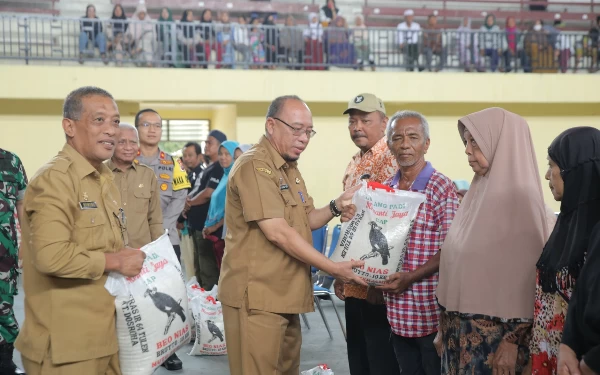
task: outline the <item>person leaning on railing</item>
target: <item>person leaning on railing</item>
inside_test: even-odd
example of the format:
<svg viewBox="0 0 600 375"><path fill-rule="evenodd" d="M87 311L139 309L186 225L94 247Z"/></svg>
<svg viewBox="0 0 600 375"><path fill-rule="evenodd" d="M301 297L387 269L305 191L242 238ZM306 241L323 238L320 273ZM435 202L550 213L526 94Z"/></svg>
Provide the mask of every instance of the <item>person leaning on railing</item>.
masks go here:
<svg viewBox="0 0 600 375"><path fill-rule="evenodd" d="M142 60L147 67L151 67L154 56L155 46L157 42L155 26L147 12L147 7L143 4L139 4L132 18L132 22L129 27L126 33L126 40L130 40L132 43L131 55L136 64L142 64Z"/></svg>

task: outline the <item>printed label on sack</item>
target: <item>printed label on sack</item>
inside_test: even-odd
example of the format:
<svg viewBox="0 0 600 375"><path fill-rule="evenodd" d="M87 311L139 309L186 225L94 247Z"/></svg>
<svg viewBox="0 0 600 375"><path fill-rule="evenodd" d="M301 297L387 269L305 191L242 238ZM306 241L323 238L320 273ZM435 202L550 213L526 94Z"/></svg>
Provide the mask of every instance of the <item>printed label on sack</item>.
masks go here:
<svg viewBox="0 0 600 375"><path fill-rule="evenodd" d="M357 208L357 213L351 221L343 224L339 242L331 258L335 261L360 260L366 261L364 267L353 271L371 285L378 285L384 283L388 276L401 270L412 226L420 205L425 199L424 194L404 191L387 191L375 189L367 189L365 182L360 190L354 195L353 202Z"/></svg>

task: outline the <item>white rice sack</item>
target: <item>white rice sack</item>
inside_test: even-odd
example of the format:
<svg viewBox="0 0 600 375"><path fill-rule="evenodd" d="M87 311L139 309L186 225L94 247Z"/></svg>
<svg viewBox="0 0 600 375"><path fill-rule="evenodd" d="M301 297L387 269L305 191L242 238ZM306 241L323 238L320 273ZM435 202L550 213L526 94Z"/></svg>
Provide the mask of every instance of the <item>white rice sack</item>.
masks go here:
<svg viewBox="0 0 600 375"><path fill-rule="evenodd" d="M188 307L187 314L190 320L191 328L191 340L195 341L196 336L196 332L195 321L191 309L192 303L191 305L191 300L195 298L202 298L206 294L211 293L202 288L201 288L197 280L196 276L194 276L186 283L186 287L188 299Z"/></svg>
<svg viewBox="0 0 600 375"><path fill-rule="evenodd" d="M427 199L424 194L400 190L396 190L374 182L363 182L361 188L354 194L353 203L356 207L356 214L351 221L343 223L338 244L331 257L334 262L356 260L365 260L365 266L360 269L355 268L354 272L371 285L378 285L383 284L386 278L390 275L401 270L412 226L420 206Z"/></svg>
<svg viewBox="0 0 600 375"><path fill-rule="evenodd" d="M168 236L165 234L156 240L140 249L147 254L140 275L133 277L126 277L117 273L110 273L105 286L111 295L115 296L117 332L121 370L123 375L150 375L177 350L190 341L191 333L190 320L187 316L188 300L180 264L177 259Z"/></svg>
<svg viewBox="0 0 600 375"><path fill-rule="evenodd" d="M215 286L212 291L202 298L194 298L191 302L193 315L196 322L196 338L192 349L189 355L227 355L227 350L223 318L222 307L220 302L216 300L217 294L217 286Z"/></svg>
<svg viewBox="0 0 600 375"><path fill-rule="evenodd" d="M301 372L301 375L334 375L333 371L325 364L323 364L316 367L306 371Z"/></svg>

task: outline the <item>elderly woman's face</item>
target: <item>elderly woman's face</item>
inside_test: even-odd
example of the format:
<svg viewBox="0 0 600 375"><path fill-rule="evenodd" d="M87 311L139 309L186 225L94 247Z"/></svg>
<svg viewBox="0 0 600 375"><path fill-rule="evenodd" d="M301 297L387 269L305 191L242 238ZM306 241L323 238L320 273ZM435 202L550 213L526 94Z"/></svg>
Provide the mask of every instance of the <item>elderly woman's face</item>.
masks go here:
<svg viewBox="0 0 600 375"><path fill-rule="evenodd" d="M489 168L489 163L482 152L477 143L469 131L466 128L463 134L466 144L465 152L467 155L469 164L475 173L480 176L484 176L488 172Z"/></svg>
<svg viewBox="0 0 600 375"><path fill-rule="evenodd" d="M555 200L557 201L561 201L563 196L564 190L564 182L560 173L560 169L558 165L548 156L548 169L546 173L545 177L549 182L549 186Z"/></svg>
<svg viewBox="0 0 600 375"><path fill-rule="evenodd" d="M146 13L142 11L143 12L138 13L138 17L140 20L144 20L146 17Z"/></svg>

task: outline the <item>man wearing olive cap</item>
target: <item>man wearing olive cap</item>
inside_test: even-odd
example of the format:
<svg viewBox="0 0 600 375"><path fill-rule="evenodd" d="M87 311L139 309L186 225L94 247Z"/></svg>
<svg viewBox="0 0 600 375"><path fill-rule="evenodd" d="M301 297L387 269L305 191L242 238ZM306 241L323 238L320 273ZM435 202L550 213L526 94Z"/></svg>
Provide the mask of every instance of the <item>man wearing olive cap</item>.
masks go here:
<svg viewBox="0 0 600 375"><path fill-rule="evenodd" d="M399 369L390 340L390 326L387 319L385 302L381 291L354 284L344 284L336 280L335 291L338 298L346 301L347 348L351 375L375 374L382 375L399 375ZM398 167L395 158L388 149L385 133L388 120L382 100L372 94L364 93L351 98L344 114L348 114L348 127L351 139L360 150L354 155L347 168L343 180L344 190L361 183L361 177L367 177L371 180L382 183L393 176Z"/></svg>

